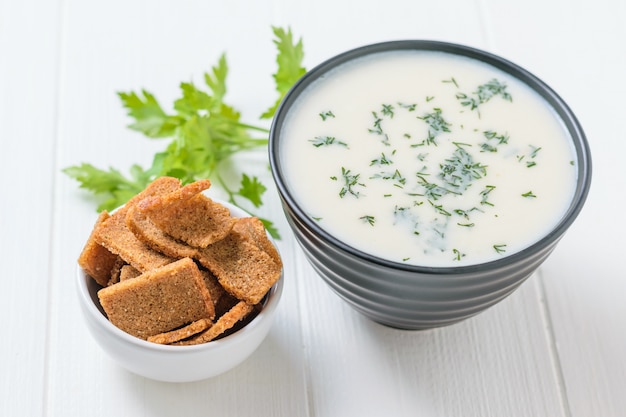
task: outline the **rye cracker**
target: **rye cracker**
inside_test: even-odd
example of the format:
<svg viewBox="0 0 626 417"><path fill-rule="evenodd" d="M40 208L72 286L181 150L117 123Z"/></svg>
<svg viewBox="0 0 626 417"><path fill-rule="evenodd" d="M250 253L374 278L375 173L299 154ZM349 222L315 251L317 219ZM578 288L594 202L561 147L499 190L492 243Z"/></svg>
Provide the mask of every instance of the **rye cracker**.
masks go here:
<svg viewBox="0 0 626 417"><path fill-rule="evenodd" d="M84 247L78 259L78 265L101 286L106 286L110 281L112 271L119 257L110 251L105 247L96 241L96 231L104 221L110 217L109 212L103 211L99 215Z"/></svg>
<svg viewBox="0 0 626 417"><path fill-rule="evenodd" d="M168 193L180 188L180 180L170 177L160 177L147 186L145 190L134 197L124 206L115 211L111 216L100 224L95 231L95 238L98 243L113 253L118 255L141 272L145 272L165 265L172 262L174 258L165 255L152 249L137 238L127 226L125 221L128 210L144 198Z"/></svg>
<svg viewBox="0 0 626 417"><path fill-rule="evenodd" d="M121 268L122 269L127 263L120 257L118 255L115 263L111 271L110 278L106 286L109 286L114 284L120 281Z"/></svg>
<svg viewBox="0 0 626 417"><path fill-rule="evenodd" d="M260 219L256 217L246 217L238 219L237 226L240 231L244 232L254 241L257 246L271 256L274 261L278 266L282 267L282 261L277 249L272 242L268 239L265 227Z"/></svg>
<svg viewBox="0 0 626 417"><path fill-rule="evenodd" d="M227 208L205 196L202 191L210 187L209 180L198 180L168 194L145 199L138 204L138 208L160 229L168 235L178 240L186 243L194 247L205 248L210 244L222 239L230 232L235 221Z"/></svg>
<svg viewBox="0 0 626 417"><path fill-rule="evenodd" d="M119 281L123 281L134 278L138 277L141 273L141 272L132 266L127 264L120 269L119 280Z"/></svg>
<svg viewBox="0 0 626 417"><path fill-rule="evenodd" d="M230 329L240 321L244 320L250 313L254 311L254 306L248 304L242 301L240 301L233 307L219 318L210 328L189 339L176 343L178 345L192 345L206 343L215 339Z"/></svg>
<svg viewBox="0 0 626 417"><path fill-rule="evenodd" d="M148 246L152 249L167 256L178 259L184 257L196 257L197 249L175 239L164 232L151 221L144 212L140 210L137 206L129 207L126 217L126 225L140 241Z"/></svg>
<svg viewBox="0 0 626 417"><path fill-rule="evenodd" d="M259 247L250 235L248 224L239 219L227 237L199 251L197 258L201 265L210 270L218 279L220 284L230 293L239 299L253 305L259 303L263 297L280 277L282 266L274 261L273 257Z"/></svg>
<svg viewBox="0 0 626 417"><path fill-rule="evenodd" d="M171 344L194 336L201 332L202 332L214 325L212 321L208 319L200 319L188 325L178 329L148 337L147 341L160 344Z"/></svg>
<svg viewBox="0 0 626 417"><path fill-rule="evenodd" d="M197 320L214 317L214 306L198 268L193 260L189 258L184 258L160 268L145 273L133 279L123 281L108 287L101 289L98 293L99 300L110 321L117 327L130 334L143 339L181 327Z"/></svg>
<svg viewBox="0 0 626 417"><path fill-rule="evenodd" d="M208 270L200 269L202 275L206 286L210 293L215 307L215 316L219 317L228 311L240 301L224 289L219 282L213 273Z"/></svg>

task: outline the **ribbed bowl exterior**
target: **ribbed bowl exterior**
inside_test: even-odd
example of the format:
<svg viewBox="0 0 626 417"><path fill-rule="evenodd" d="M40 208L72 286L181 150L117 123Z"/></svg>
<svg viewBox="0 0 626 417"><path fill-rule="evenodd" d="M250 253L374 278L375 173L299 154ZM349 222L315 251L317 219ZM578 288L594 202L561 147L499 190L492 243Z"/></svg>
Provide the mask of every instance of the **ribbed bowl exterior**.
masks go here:
<svg viewBox="0 0 626 417"><path fill-rule="evenodd" d="M505 298L524 282L546 259L582 209L591 184L591 156L584 132L573 113L562 99L546 84L519 66L489 53L460 45L432 41L406 40L369 45L346 52L328 60L307 73L287 94L278 109L271 128L269 148L270 165L281 199L284 212L297 240L308 260L324 281L344 300L355 309L376 322L392 327L415 330L425 329L450 325L477 314ZM359 251L339 241L316 224L292 197L284 181L285 175L280 159L280 132L289 109L307 86L328 71L345 62L368 54L391 50L434 50L452 53L484 61L518 78L540 94L557 112L573 139L577 154L578 182L574 197L569 209L559 224L543 238L528 248L499 260L478 265L445 268L412 266L388 261Z"/></svg>
<svg viewBox="0 0 626 417"><path fill-rule="evenodd" d="M468 271L459 267L457 272L436 273L397 269L364 260L323 240L291 215L287 214L287 218L306 257L320 276L338 295L355 309L376 322L392 327L417 330L450 325L481 312L506 297L525 281L551 253L556 241L527 257L522 258L514 262L488 268ZM289 214L289 206L284 206L285 212Z"/></svg>

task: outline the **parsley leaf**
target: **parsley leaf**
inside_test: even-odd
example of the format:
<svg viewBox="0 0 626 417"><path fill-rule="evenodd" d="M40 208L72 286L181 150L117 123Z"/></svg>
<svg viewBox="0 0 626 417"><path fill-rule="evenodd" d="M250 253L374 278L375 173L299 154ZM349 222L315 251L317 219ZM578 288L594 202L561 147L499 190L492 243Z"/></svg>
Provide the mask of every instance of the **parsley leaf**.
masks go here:
<svg viewBox="0 0 626 417"><path fill-rule="evenodd" d="M278 67L277 73L273 74L279 96L274 105L261 115L261 118L266 119L272 118L281 101L293 85L299 79L306 73L306 69L302 66L302 62L304 55L302 39L300 39L294 45L293 35L290 29L286 32L283 28L273 27L273 31L276 38L274 42L278 49L278 54L276 60Z"/></svg>
<svg viewBox="0 0 626 417"><path fill-rule="evenodd" d="M108 195L108 198L101 202L97 209L98 211L107 210L111 210L119 206L119 201L126 201L144 189L150 181L149 177L143 169L137 165L131 166L131 180L126 179L118 170L111 168L107 171L99 169L88 163L82 163L81 165L69 167L63 170L68 175L81 183L80 187L88 190L96 194L103 194Z"/></svg>
<svg viewBox="0 0 626 417"><path fill-rule="evenodd" d="M181 123L180 119L174 116L168 116L163 110L153 95L144 89L142 92L143 98L134 92L128 93L118 93L124 107L128 109L128 115L136 120L128 127L143 133L150 138L159 138L172 136L177 126Z"/></svg>
<svg viewBox="0 0 626 417"><path fill-rule="evenodd" d="M171 138L163 151L155 154L151 166L146 169L134 164L129 171L131 177L126 177L117 169L102 170L86 163L65 168L63 172L80 183L80 187L88 190L101 199L97 211L111 210L125 203L159 176L170 176L178 178L185 184L201 179L215 177L229 196L229 202L237 205L237 198L243 198L257 208L263 206L262 198L266 188L257 177L242 173L238 190L230 190L220 176L220 170L224 162L224 169L232 168L226 162L236 153L267 147L269 129L241 122L241 113L226 102L228 66L226 56L222 54L217 63L204 76L205 91L191 82L181 82L180 87L180 97L174 101L172 113L166 112L153 94L145 90L139 92L119 92L118 95L132 122L128 127L141 133L149 138ZM294 42L291 30L273 27L277 49L277 72L273 75L279 97L275 104L260 117L271 118L283 97L291 87L307 71L302 67L303 51L302 41ZM278 231L268 219L260 219L273 237L280 238Z"/></svg>
<svg viewBox="0 0 626 417"><path fill-rule="evenodd" d="M241 187L238 192L238 194L246 198L252 202L256 208L261 207L262 203L261 197L267 189L261 182L259 182L257 177L250 178L245 174L243 174L241 182Z"/></svg>

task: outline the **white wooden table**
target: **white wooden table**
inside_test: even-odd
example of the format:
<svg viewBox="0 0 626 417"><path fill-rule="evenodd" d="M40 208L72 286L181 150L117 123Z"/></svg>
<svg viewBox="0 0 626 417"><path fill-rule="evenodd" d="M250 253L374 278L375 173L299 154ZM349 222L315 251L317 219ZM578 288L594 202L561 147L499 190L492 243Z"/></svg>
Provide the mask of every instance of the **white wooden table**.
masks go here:
<svg viewBox="0 0 626 417"><path fill-rule="evenodd" d="M625 258L626 156L626 2L613 0L577 1L528 0L384 1L276 0L258 1L155 1L0 0L0 271L0 416L396 416L491 416L606 417L626 415L626 276L622 262ZM546 264L511 297L479 316L450 327L422 332L399 331L374 324L349 308L315 275L289 231L272 185L260 214L276 221L284 237L279 243L285 262L286 286L277 321L263 345L237 369L211 380L186 384L159 383L130 374L113 363L91 339L79 314L74 285L76 259L96 217L94 200L60 169L86 161L103 168L113 166L125 172L135 162L147 167L164 142L152 142L126 128L129 121L115 93L148 88L167 106L177 94L179 81L198 80L226 52L230 67L228 100L251 122L275 100L271 75L275 68L271 25L290 27L304 42L307 68L349 48L384 40L416 38L457 42L495 52L527 68L552 86L573 107L586 131L594 159L594 181L586 208ZM264 151L248 157L264 161Z"/></svg>

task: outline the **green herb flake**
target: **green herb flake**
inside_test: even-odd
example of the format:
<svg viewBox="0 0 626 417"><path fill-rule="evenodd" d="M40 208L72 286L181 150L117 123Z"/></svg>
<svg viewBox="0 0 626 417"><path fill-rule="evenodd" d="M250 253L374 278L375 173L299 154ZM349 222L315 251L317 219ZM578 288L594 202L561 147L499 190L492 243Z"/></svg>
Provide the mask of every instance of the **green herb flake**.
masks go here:
<svg viewBox="0 0 626 417"><path fill-rule="evenodd" d="M330 118L334 118L336 117L334 113L333 112L329 110L329 111L320 112L319 115L321 117L322 121L325 121Z"/></svg>
<svg viewBox="0 0 626 417"><path fill-rule="evenodd" d="M406 179L397 169L392 172L383 172L377 173L371 176L370 175L370 179L376 179L389 180L393 182L396 187L402 188L406 183Z"/></svg>
<svg viewBox="0 0 626 417"><path fill-rule="evenodd" d="M460 259L466 256L465 254L460 252L457 248L453 249L453 253L454 255L453 260L458 261L462 260Z"/></svg>
<svg viewBox="0 0 626 417"><path fill-rule="evenodd" d="M381 153L381 157L374 159L370 162L370 166L377 165L389 165L393 164L393 161L388 158L385 154L386 153Z"/></svg>
<svg viewBox="0 0 626 417"><path fill-rule="evenodd" d="M309 142L311 142L314 147L318 147L335 145L338 146L348 148L348 144L342 141L337 140L335 137L329 136L318 136L313 139L310 139Z"/></svg>
<svg viewBox="0 0 626 417"><path fill-rule="evenodd" d="M355 189L358 186L365 187L365 185L359 181L360 174L354 174L348 169L341 167L342 177L344 181L344 184L339 193L339 197L343 198L348 194L358 198L361 196L360 192Z"/></svg>
<svg viewBox="0 0 626 417"><path fill-rule="evenodd" d="M438 176L443 180L448 190L453 190L457 193L463 192L469 188L474 181L482 178L487 175L487 166L474 160L471 154L463 148L461 143L455 143L457 148L451 157L444 161L446 162L440 165L441 171Z"/></svg>
<svg viewBox="0 0 626 417"><path fill-rule="evenodd" d="M407 104L399 102L398 101L398 106L410 112L416 111L415 110L418 105L414 103L412 104Z"/></svg>
<svg viewBox="0 0 626 417"><path fill-rule="evenodd" d="M441 204L436 204L431 201L431 200L428 200L428 201L435 210L436 212L445 216L451 216L452 214L446 210L445 210Z"/></svg>
<svg viewBox="0 0 626 417"><path fill-rule="evenodd" d="M477 111L480 118L479 106L489 101L496 96L500 96L503 100L511 102L513 97L508 93L506 84L494 78L485 84L479 85L475 91L470 94L460 92L456 94L456 98L462 106L467 107L472 111Z"/></svg>
<svg viewBox="0 0 626 417"><path fill-rule="evenodd" d="M536 147L532 145L529 145L530 149L526 154L517 156L518 162L522 163L520 162L526 161L526 166L527 168L531 168L537 165L537 163L535 159L538 155L539 151L543 148L539 147Z"/></svg>
<svg viewBox="0 0 626 417"><path fill-rule="evenodd" d="M501 254L502 253L506 252L506 244L494 244L493 247L497 253Z"/></svg>
<svg viewBox="0 0 626 417"><path fill-rule="evenodd" d="M359 219L371 225L372 226L374 226L375 222L375 217L370 215L365 215L360 217L359 218Z"/></svg>
<svg viewBox="0 0 626 417"><path fill-rule="evenodd" d="M481 205L495 206L493 204L488 201L489 194L497 187L490 185L485 186L485 189L480 192L481 200Z"/></svg>
<svg viewBox="0 0 626 417"><path fill-rule="evenodd" d="M485 84L479 86L477 90L474 94L476 94L480 101L480 103L484 103L488 101L495 96L499 96L503 99L507 101L512 101L511 95L507 92L507 88L506 84L494 78Z"/></svg>
<svg viewBox="0 0 626 417"><path fill-rule="evenodd" d="M495 131L491 130L487 130L482 132L487 141L480 144L482 152L497 152L498 146L507 144L510 138L508 133L499 133Z"/></svg>
<svg viewBox="0 0 626 417"><path fill-rule="evenodd" d="M439 108L434 108L433 112L424 114L423 116L417 118L424 121L428 126L428 130L427 137L424 141L425 144L430 145L437 145L436 137L445 132L450 132L451 123L447 122L442 115L442 110Z"/></svg>
<svg viewBox="0 0 626 417"><path fill-rule="evenodd" d="M381 124L383 119L379 117L378 113L374 111L371 112L374 119L372 127L368 128L368 132L382 137L381 142L386 146L390 146L389 136L383 131Z"/></svg>
<svg viewBox="0 0 626 417"><path fill-rule="evenodd" d="M394 109L393 105L387 104L382 104L381 114L382 112L382 114L391 118L393 118L394 114Z"/></svg>
<svg viewBox="0 0 626 417"><path fill-rule="evenodd" d="M450 77L452 78L446 80L442 80L442 83L448 83L452 84L456 87L458 88L459 86L457 82L454 77Z"/></svg>

